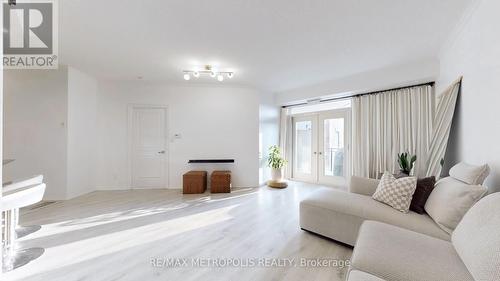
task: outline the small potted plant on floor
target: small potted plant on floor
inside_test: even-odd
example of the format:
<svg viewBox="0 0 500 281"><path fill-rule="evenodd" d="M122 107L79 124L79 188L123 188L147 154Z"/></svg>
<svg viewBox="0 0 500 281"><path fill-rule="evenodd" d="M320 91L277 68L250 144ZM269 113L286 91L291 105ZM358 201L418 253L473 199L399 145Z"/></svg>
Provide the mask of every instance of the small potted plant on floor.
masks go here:
<svg viewBox="0 0 500 281"><path fill-rule="evenodd" d="M271 179L268 183L268 186L273 187L279 188L283 188L287 186L286 182L283 178L283 167L286 165L287 161L282 157L281 152L279 146L274 145L269 148L269 154L267 162L269 167L271 168Z"/></svg>

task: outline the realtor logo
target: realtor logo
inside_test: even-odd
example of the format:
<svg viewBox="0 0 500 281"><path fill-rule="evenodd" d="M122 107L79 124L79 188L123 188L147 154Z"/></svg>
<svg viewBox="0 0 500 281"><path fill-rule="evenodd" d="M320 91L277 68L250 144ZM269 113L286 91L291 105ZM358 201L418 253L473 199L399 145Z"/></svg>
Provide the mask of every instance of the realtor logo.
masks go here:
<svg viewBox="0 0 500 281"><path fill-rule="evenodd" d="M17 1L15 5L10 5L6 2L3 3L3 25L4 29L3 40L4 44L3 49L4 54L3 61L4 68L9 69L54 69L58 67L57 57L57 6L55 0L34 0L30 1Z"/></svg>

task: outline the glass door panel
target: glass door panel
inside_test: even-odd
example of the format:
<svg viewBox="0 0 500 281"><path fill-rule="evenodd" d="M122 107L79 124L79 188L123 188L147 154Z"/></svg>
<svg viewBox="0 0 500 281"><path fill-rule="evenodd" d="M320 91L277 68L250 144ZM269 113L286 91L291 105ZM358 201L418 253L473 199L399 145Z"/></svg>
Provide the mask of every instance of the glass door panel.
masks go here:
<svg viewBox="0 0 500 281"><path fill-rule="evenodd" d="M325 119L323 123L324 123L324 128L323 149L324 153L323 157L324 165L323 164L324 171L325 176L344 176L344 165L343 161L344 157L344 118L336 118L334 119Z"/></svg>
<svg viewBox="0 0 500 281"><path fill-rule="evenodd" d="M317 136L316 129L316 119L313 117L302 117L298 118L294 118L293 134L294 148L294 156L293 163L294 173L293 177L300 180L309 180L307 181L315 180L316 170L316 166L317 144L316 140Z"/></svg>
<svg viewBox="0 0 500 281"><path fill-rule="evenodd" d="M337 112L327 113L319 115L319 121L321 125L321 130L319 134L319 147L321 148L319 152L320 156L319 161L319 182L326 184L345 184L345 180L347 173L347 163L348 153L346 144L348 140L347 136L348 132L346 129L347 119L347 111L335 111Z"/></svg>
<svg viewBox="0 0 500 281"><path fill-rule="evenodd" d="M312 121L302 121L296 123L296 127L295 134L297 146L296 145L297 165L297 171L300 173L311 174L312 154Z"/></svg>

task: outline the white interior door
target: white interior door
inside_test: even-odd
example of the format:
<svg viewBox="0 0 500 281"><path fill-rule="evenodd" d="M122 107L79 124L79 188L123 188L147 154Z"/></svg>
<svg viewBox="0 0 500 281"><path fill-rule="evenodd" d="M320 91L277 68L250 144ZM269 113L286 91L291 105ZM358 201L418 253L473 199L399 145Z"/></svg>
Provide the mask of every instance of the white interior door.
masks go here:
<svg viewBox="0 0 500 281"><path fill-rule="evenodd" d="M319 125L318 126L319 131L318 140L318 152L319 156L318 161L318 182L322 184L343 185L346 183L346 178L349 174L348 162L349 158L349 119L348 110L334 110L336 111L318 114Z"/></svg>
<svg viewBox="0 0 500 281"><path fill-rule="evenodd" d="M166 125L166 108L154 107L132 107L131 119L132 123L131 161L132 188L162 188L166 187L167 171L167 150L166 143L167 138Z"/></svg>
<svg viewBox="0 0 500 281"><path fill-rule="evenodd" d="M293 117L293 144L294 149L293 156L293 178L300 180L313 182L317 181L317 116L311 116Z"/></svg>

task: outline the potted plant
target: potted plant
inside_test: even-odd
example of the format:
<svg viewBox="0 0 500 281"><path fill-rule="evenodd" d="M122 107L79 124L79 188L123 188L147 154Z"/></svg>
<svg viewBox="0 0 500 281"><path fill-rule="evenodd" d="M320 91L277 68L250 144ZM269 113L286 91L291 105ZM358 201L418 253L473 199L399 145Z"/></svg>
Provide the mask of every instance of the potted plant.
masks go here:
<svg viewBox="0 0 500 281"><path fill-rule="evenodd" d="M272 179L270 180L275 183L282 182L283 182L283 167L286 165L287 161L281 156L281 152L279 147L275 145L274 145L269 148L269 154L267 162L269 167L272 169L271 174Z"/></svg>
<svg viewBox="0 0 500 281"><path fill-rule="evenodd" d="M398 154L398 163L400 167L400 173L404 174L407 176L409 176L416 160L418 156L414 155L410 155L409 153L400 153L402 154Z"/></svg>

